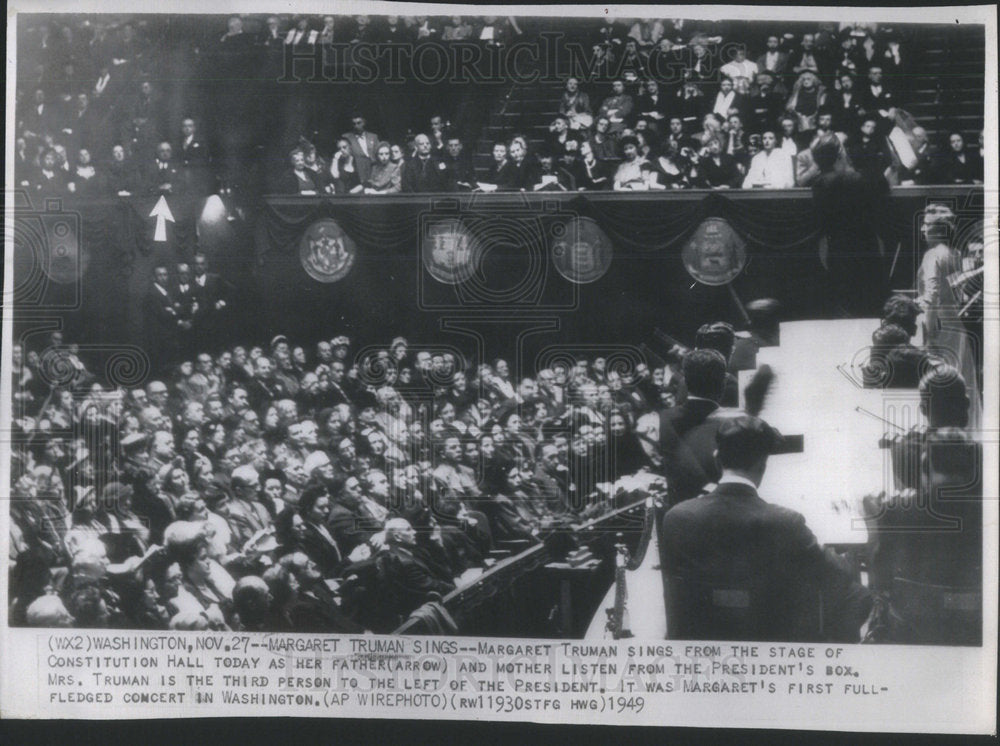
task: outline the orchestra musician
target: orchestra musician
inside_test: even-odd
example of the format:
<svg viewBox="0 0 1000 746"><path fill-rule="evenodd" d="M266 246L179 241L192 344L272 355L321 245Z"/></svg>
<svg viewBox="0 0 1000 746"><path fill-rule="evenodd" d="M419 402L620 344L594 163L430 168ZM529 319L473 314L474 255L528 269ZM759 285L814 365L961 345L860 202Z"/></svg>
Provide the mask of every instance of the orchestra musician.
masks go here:
<svg viewBox="0 0 1000 746"><path fill-rule="evenodd" d="M891 494L868 495L862 502L869 533L870 586L877 595L868 635L872 642L981 645L982 523L982 448L967 429L969 399L963 379L955 367L940 365L921 380L921 410L927 419L927 428L911 430L891 442L897 489Z"/></svg>
<svg viewBox="0 0 1000 746"><path fill-rule="evenodd" d="M966 430L968 426L970 401L965 381L957 369L944 363L939 363L924 375L919 382L920 410L926 421L908 431L884 438L881 445L890 449L893 468L895 488L899 490L916 489L919 485L919 478L927 434L938 429L948 428Z"/></svg>

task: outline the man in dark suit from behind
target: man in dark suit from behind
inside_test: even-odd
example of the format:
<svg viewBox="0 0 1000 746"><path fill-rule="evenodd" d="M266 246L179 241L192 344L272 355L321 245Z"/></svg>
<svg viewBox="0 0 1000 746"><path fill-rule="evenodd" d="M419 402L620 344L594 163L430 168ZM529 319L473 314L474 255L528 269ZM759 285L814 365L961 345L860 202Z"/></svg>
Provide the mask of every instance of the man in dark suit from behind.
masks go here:
<svg viewBox="0 0 1000 746"><path fill-rule="evenodd" d="M727 364L727 370L724 389L720 404L724 407L737 407L739 403L738 381L735 375L728 370L735 346L736 335L732 326L725 322L716 322L709 324L705 324L696 331L696 349L708 349L715 350L723 356Z"/></svg>
<svg viewBox="0 0 1000 746"><path fill-rule="evenodd" d="M910 344L910 336L906 330L895 324L884 324L872 333L872 346L868 362L862 368L863 385L867 388L917 389L922 375L931 366L932 358L927 351Z"/></svg>
<svg viewBox="0 0 1000 746"><path fill-rule="evenodd" d="M835 136L820 140L810 151L820 173L812 183L813 202L819 218L819 226L828 247L825 261L829 286L829 303L834 314L840 317L856 317L874 313L886 295L888 281L877 230L879 216L884 213L888 190L885 183L872 183L855 171L843 171L837 168L839 153L844 149Z"/></svg>
<svg viewBox="0 0 1000 746"><path fill-rule="evenodd" d="M684 402L660 413L658 441L664 472L667 478L669 504L673 505L697 496L707 484L718 481L719 471L715 459L716 433L727 415L719 411L726 380L726 361L722 354L713 349L697 349L687 353L681 365L688 394Z"/></svg>
<svg viewBox="0 0 1000 746"><path fill-rule="evenodd" d="M671 638L780 640L787 641L823 639L857 643L860 627L871 609L870 594L856 581L849 564L830 550L822 549L800 513L765 502L757 492L766 468L768 456L780 447L781 435L759 418L744 415L724 421L717 433L718 459L722 473L715 491L676 506L664 516L660 548L668 612L668 633ZM691 600L694 596L677 590L695 584L712 587L711 604ZM728 608L747 605L747 617L731 626L720 622ZM804 621L812 609L815 623Z"/></svg>

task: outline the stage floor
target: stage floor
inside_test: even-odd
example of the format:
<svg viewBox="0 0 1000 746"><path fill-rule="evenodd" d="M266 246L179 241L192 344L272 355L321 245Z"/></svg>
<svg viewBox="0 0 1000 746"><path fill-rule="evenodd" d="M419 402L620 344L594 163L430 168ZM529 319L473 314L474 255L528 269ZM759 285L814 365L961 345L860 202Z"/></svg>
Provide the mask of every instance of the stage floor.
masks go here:
<svg viewBox="0 0 1000 746"><path fill-rule="evenodd" d="M760 416L784 433L804 435L804 452L771 457L759 491L763 499L803 513L808 525L822 544L855 545L867 542L867 531L859 509L862 497L894 489L890 452L877 446L882 436L906 431L921 421L918 392L914 389L866 389L862 387L861 367L867 360L872 332L881 324L878 319L789 322L780 325L781 345L758 351L757 365L768 364L776 376ZM754 371L740 373L741 390Z"/></svg>

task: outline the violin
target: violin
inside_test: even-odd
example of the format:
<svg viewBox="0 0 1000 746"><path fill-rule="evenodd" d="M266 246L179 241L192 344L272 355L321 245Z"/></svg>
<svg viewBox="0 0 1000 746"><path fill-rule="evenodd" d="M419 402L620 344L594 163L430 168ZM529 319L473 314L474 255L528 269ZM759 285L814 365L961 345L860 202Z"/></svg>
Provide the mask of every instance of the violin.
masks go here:
<svg viewBox="0 0 1000 746"><path fill-rule="evenodd" d="M885 432L878 442L878 448L889 451L896 489L915 488L919 486L920 467L928 430L925 426L916 426L907 430L859 406L854 409L859 412L875 418L894 428L894 432Z"/></svg>

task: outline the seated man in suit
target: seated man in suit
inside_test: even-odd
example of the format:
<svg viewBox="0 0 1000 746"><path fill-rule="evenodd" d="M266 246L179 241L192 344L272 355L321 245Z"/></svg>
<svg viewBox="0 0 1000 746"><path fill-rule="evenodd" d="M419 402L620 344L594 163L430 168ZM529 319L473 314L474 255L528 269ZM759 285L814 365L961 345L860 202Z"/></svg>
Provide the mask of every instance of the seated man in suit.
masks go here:
<svg viewBox="0 0 1000 746"><path fill-rule="evenodd" d="M619 134L626 126L634 106L632 97L625 92L624 80L615 80L612 84L612 94L603 101L598 112L598 116L606 117L610 125L609 132Z"/></svg>
<svg viewBox="0 0 1000 746"><path fill-rule="evenodd" d="M387 553L379 558L382 569L379 580L383 585L379 594L381 601L392 605L392 611L401 623L409 613L428 600L428 594L435 593L443 596L456 588L453 579L444 577L442 569L435 563L430 563L418 545L416 531L405 518L393 518L386 521L385 532Z"/></svg>
<svg viewBox="0 0 1000 746"><path fill-rule="evenodd" d="M758 72L766 71L778 77L779 81L781 77L787 72L789 59L787 54L780 50L780 38L776 35L769 35L767 39L765 52L757 59Z"/></svg>
<svg viewBox="0 0 1000 746"><path fill-rule="evenodd" d="M446 184L449 191L458 191L467 192L476 188L477 182L472 162L463 152L463 143L457 135L451 134L447 137L445 152L441 160L445 165Z"/></svg>
<svg viewBox="0 0 1000 746"><path fill-rule="evenodd" d="M472 509L482 498L474 471L469 467L461 463L462 447L459 437L447 435L439 447L439 465L433 470L433 478L438 488L435 502L436 518L444 525L452 525L460 528L478 547L485 555L492 547L492 538L488 519L482 512Z"/></svg>
<svg viewBox="0 0 1000 746"><path fill-rule="evenodd" d="M177 165L173 158L173 149L169 142L164 141L157 146L156 157L153 162L147 165L145 171L145 180L147 192L151 194L160 194L167 195L182 192L184 187L183 178Z"/></svg>
<svg viewBox="0 0 1000 746"><path fill-rule="evenodd" d="M833 640L855 643L872 603L867 591L855 581L849 565L831 551L822 549L800 513L768 503L756 493L765 472L768 456L780 447L781 435L759 418L742 416L727 420L717 432L718 460L723 473L714 492L675 506L663 518L660 548L667 600L668 635L675 639ZM703 601L691 590L700 586L712 589Z"/></svg>
<svg viewBox="0 0 1000 746"><path fill-rule="evenodd" d="M893 92L889 90L883 79L883 70L881 66L876 64L868 68L868 80L860 92L860 104L866 112L879 115L879 129L880 133L886 133L890 130L896 104Z"/></svg>
<svg viewBox="0 0 1000 746"><path fill-rule="evenodd" d="M668 115L668 104L666 96L660 89L658 81L654 79L649 79L642 84L643 90L637 100L634 114L647 118L651 123L651 129L658 133L661 131L661 125Z"/></svg>
<svg viewBox="0 0 1000 746"><path fill-rule="evenodd" d="M447 166L432 153L430 138L424 134L418 134L414 140L416 155L405 163L402 169L402 189L403 193L441 192L448 190Z"/></svg>
<svg viewBox="0 0 1000 746"><path fill-rule="evenodd" d="M365 496L359 478L350 475L344 483L343 487L332 504L326 523L328 528L341 548L349 552L358 546L367 543L373 535L381 531L387 512L384 508Z"/></svg>
<svg viewBox="0 0 1000 746"><path fill-rule="evenodd" d="M298 584L298 591L293 603L286 607L286 613L292 629L297 632L329 632L352 633L362 632L363 628L350 617L337 601L334 594L324 581L317 565L304 552L292 552L282 557L277 566L285 569L294 576Z"/></svg>
<svg viewBox="0 0 1000 746"><path fill-rule="evenodd" d="M259 473L252 466L242 465L233 470L230 478L231 496L216 510L227 522L231 531L235 547L242 547L258 532L270 525L270 518L264 505L259 502Z"/></svg>
<svg viewBox="0 0 1000 746"><path fill-rule="evenodd" d="M922 460L928 434L939 429L952 429L967 430L969 423L970 399L966 383L959 371L951 365L937 361L921 378L918 387L920 398L920 410L923 421L901 435L892 438L886 445L890 448L895 487L898 491L918 488L922 478Z"/></svg>
<svg viewBox="0 0 1000 746"><path fill-rule="evenodd" d="M572 76L566 80L566 88L560 101L559 113L567 118L570 128L574 130L588 130L593 122L590 99L587 93L579 90L579 81L577 77Z"/></svg>
<svg viewBox="0 0 1000 746"><path fill-rule="evenodd" d="M870 638L882 642L948 645L978 645L982 643L982 444L975 442L965 430L955 427L945 427L928 431L919 450L921 476L915 489L905 489L887 498L885 494L865 499L865 514L869 522L871 585L880 598L870 626Z"/></svg>

